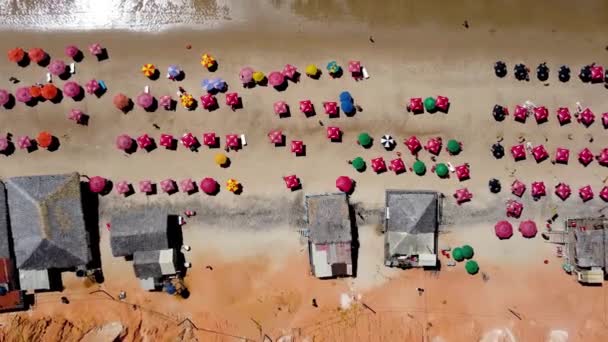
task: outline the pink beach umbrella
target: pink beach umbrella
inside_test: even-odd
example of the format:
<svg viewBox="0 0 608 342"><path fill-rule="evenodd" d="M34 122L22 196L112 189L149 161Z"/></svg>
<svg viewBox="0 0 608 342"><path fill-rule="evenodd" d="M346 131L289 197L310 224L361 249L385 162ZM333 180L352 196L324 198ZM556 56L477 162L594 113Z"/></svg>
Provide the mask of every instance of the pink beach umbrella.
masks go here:
<svg viewBox="0 0 608 342"><path fill-rule="evenodd" d="M522 197L526 189L526 185L522 182L518 180L515 180L512 184L511 188L511 192L515 195L519 197Z"/></svg>
<svg viewBox="0 0 608 342"><path fill-rule="evenodd" d="M466 180L470 178L470 172L469 168L467 164L461 164L463 165L456 166L456 175L460 182L461 181Z"/></svg>
<svg viewBox="0 0 608 342"><path fill-rule="evenodd" d="M69 81L64 84L63 89L64 94L69 97L73 98L79 96L81 93L81 88L79 84L73 81Z"/></svg>
<svg viewBox="0 0 608 342"><path fill-rule="evenodd" d="M540 181L538 182L533 182L531 185L531 194L533 198L537 199L541 197L546 195L546 188L544 182Z"/></svg>
<svg viewBox="0 0 608 342"><path fill-rule="evenodd" d="M346 176L341 176L336 179L336 185L337 189L345 193L348 193L352 191L353 187L354 184L352 179Z"/></svg>
<svg viewBox="0 0 608 342"><path fill-rule="evenodd" d="M3 137L1 138L0 139L0 151L5 151L9 146L9 140L7 138Z"/></svg>
<svg viewBox="0 0 608 342"><path fill-rule="evenodd" d="M339 140L341 137L342 133L339 127L331 126L327 128L326 133L327 138L331 140L332 141L339 141Z"/></svg>
<svg viewBox="0 0 608 342"><path fill-rule="evenodd" d="M268 81L270 85L274 87L278 87L284 84L285 80L285 79L284 75L280 72L276 71L272 71L268 76Z"/></svg>
<svg viewBox="0 0 608 342"><path fill-rule="evenodd" d="M283 177L283 179L287 188L291 190L296 190L298 187L299 189L300 184L299 177L298 179L297 175L291 175Z"/></svg>
<svg viewBox="0 0 608 342"><path fill-rule="evenodd" d="M592 65L590 69L591 69L591 80L593 83L602 82L604 81L604 69L602 66L598 65Z"/></svg>
<svg viewBox="0 0 608 342"><path fill-rule="evenodd" d="M420 113L422 113L424 110L422 98L417 97L415 98L410 98L409 103L406 107L407 111L415 114Z"/></svg>
<svg viewBox="0 0 608 342"><path fill-rule="evenodd" d="M391 160L388 168L396 174L399 174L406 171L406 167L405 164L401 158L396 158L392 160Z"/></svg>
<svg viewBox="0 0 608 342"><path fill-rule="evenodd" d="M436 101L436 106L439 110L443 112L447 112L448 109L450 104L449 99L449 98L444 96L438 95Z"/></svg>
<svg viewBox="0 0 608 342"><path fill-rule="evenodd" d="M314 108L312 102L309 100L303 100L299 102L300 111L305 114L309 114L314 112Z"/></svg>
<svg viewBox="0 0 608 342"><path fill-rule="evenodd" d="M67 57L72 58L76 57L80 52L79 48L73 45L70 45L65 47L64 52Z"/></svg>
<svg viewBox="0 0 608 342"><path fill-rule="evenodd" d="M455 198L458 205L469 201L472 199L473 195L468 189L469 188L460 188L462 189L457 189L453 195L454 199Z"/></svg>
<svg viewBox="0 0 608 342"><path fill-rule="evenodd" d="M31 97L30 91L28 87L21 87L16 90L15 95L16 100L23 103L26 103L32 100L32 95Z"/></svg>
<svg viewBox="0 0 608 342"><path fill-rule="evenodd" d="M116 186L116 190L119 194L123 194L123 195L128 193L131 191L131 187L129 183L126 181L120 181Z"/></svg>
<svg viewBox="0 0 608 342"><path fill-rule="evenodd" d="M122 134L117 137L116 142L116 147L121 150L125 151L129 149L133 146L133 140L130 136L125 134Z"/></svg>
<svg viewBox="0 0 608 342"><path fill-rule="evenodd" d="M602 124L605 129L608 129L608 112L606 112L602 114Z"/></svg>
<svg viewBox="0 0 608 342"><path fill-rule="evenodd" d="M525 123L526 120L528 115L528 111L525 106L517 105L516 106L514 113L514 117L515 121L522 122L520 123Z"/></svg>
<svg viewBox="0 0 608 342"><path fill-rule="evenodd" d="M273 108L276 115L283 115L288 113L288 106L286 102L284 101L278 101L274 103Z"/></svg>
<svg viewBox="0 0 608 342"><path fill-rule="evenodd" d="M587 148L585 148L579 152L578 157L579 162L585 166L586 166L592 162L594 157L592 152Z"/></svg>
<svg viewBox="0 0 608 342"><path fill-rule="evenodd" d="M171 96L169 95L164 95L159 98L159 105L167 110L171 109L172 104L173 100Z"/></svg>
<svg viewBox="0 0 608 342"><path fill-rule="evenodd" d="M607 202L608 202L608 186L604 186L601 190L599 195L601 199Z"/></svg>
<svg viewBox="0 0 608 342"><path fill-rule="evenodd" d="M66 63L60 60L54 60L49 64L48 69L50 73L56 76L63 75L66 71Z"/></svg>
<svg viewBox="0 0 608 342"><path fill-rule="evenodd" d="M153 105L154 101L154 97L150 94L145 92L140 94L137 97L137 104L141 107L145 109L149 108Z"/></svg>
<svg viewBox="0 0 608 342"><path fill-rule="evenodd" d="M93 79L92 79L85 84L85 88L87 93L92 94L96 93L100 88L100 86L97 80Z"/></svg>
<svg viewBox="0 0 608 342"><path fill-rule="evenodd" d="M250 67L245 67L241 69L239 73L239 76L243 84L247 84L252 82L253 80L253 74L255 71Z"/></svg>
<svg viewBox="0 0 608 342"><path fill-rule="evenodd" d="M105 189L107 184L107 180L105 178L98 176L94 176L89 178L89 190L94 193L100 193Z"/></svg>
<svg viewBox="0 0 608 342"><path fill-rule="evenodd" d="M338 106L337 102L332 102L334 101L330 102L324 102L323 104L326 115L327 114L330 116L334 116L338 114Z"/></svg>
<svg viewBox="0 0 608 342"><path fill-rule="evenodd" d="M216 98L211 94L206 94L200 97L204 109L210 109L214 107L217 103Z"/></svg>
<svg viewBox="0 0 608 342"><path fill-rule="evenodd" d="M379 173L383 172L387 170L386 164L383 158L382 157L378 157L371 160L372 168L374 172Z"/></svg>
<svg viewBox="0 0 608 342"><path fill-rule="evenodd" d="M571 194L571 190L570 186L562 182L560 182L555 188L555 194L563 201L565 201Z"/></svg>
<svg viewBox="0 0 608 342"><path fill-rule="evenodd" d="M557 148L556 151L555 158L555 162L558 163L563 164L567 164L569 160L569 150L565 148Z"/></svg>
<svg viewBox="0 0 608 342"><path fill-rule="evenodd" d="M588 108L586 108L579 116L578 121L585 126L588 127L595 121L595 116L593 112Z"/></svg>
<svg viewBox="0 0 608 342"><path fill-rule="evenodd" d="M102 54L103 50L102 46L98 43L94 43L88 47L89 52L93 55L97 56L101 54Z"/></svg>
<svg viewBox="0 0 608 342"><path fill-rule="evenodd" d="M281 144L283 141L283 135L281 130L273 130L268 133L268 137L271 143L277 145L277 144Z"/></svg>
<svg viewBox="0 0 608 342"><path fill-rule="evenodd" d="M569 109L565 107L560 107L557 111L557 117L560 124L560 125L564 125L570 123L571 121L571 115Z"/></svg>
<svg viewBox="0 0 608 342"><path fill-rule="evenodd" d="M505 220L502 221L499 221L494 227L495 233L499 239L509 239L513 234L513 229L512 224Z"/></svg>
<svg viewBox="0 0 608 342"><path fill-rule="evenodd" d="M190 132L189 133L185 133L181 138L181 142L183 145L185 147L189 149L197 145L197 140L195 136Z"/></svg>
<svg viewBox="0 0 608 342"><path fill-rule="evenodd" d="M160 145L164 147L168 148L172 147L174 138L173 137L172 135L168 134L161 134L160 141Z"/></svg>
<svg viewBox="0 0 608 342"><path fill-rule="evenodd" d="M348 65L348 69L353 75L354 76L358 76L361 72L361 65L360 61L351 60Z"/></svg>
<svg viewBox="0 0 608 342"><path fill-rule="evenodd" d="M297 140L293 140L291 143L291 152L297 155L302 155L304 152L304 146L303 141Z"/></svg>
<svg viewBox="0 0 608 342"><path fill-rule="evenodd" d="M426 150L432 154L437 155L440 153L442 145L442 139L439 137L435 137L437 138L432 138L427 141L427 143L424 148Z"/></svg>
<svg viewBox="0 0 608 342"><path fill-rule="evenodd" d="M139 188L140 192L144 193L149 194L153 192L153 185L152 181L148 180L143 180L139 182Z"/></svg>
<svg viewBox="0 0 608 342"><path fill-rule="evenodd" d="M511 153L515 161L517 161L524 160L526 157L525 147L523 144L519 144L511 147Z"/></svg>
<svg viewBox="0 0 608 342"><path fill-rule="evenodd" d="M538 231L537 227L535 222L531 220L527 220L521 222L518 229L524 238L531 238L535 237Z"/></svg>
<svg viewBox="0 0 608 342"><path fill-rule="evenodd" d="M31 147L32 145L31 138L30 140L29 136L22 136L18 138L18 142L17 144L20 149L27 149Z"/></svg>
<svg viewBox="0 0 608 342"><path fill-rule="evenodd" d="M215 146L216 144L216 135L214 132L210 132L208 133L204 133L203 136L203 144L207 146Z"/></svg>
<svg viewBox="0 0 608 342"><path fill-rule="evenodd" d="M235 150L239 148L240 146L240 140L237 134L227 134L225 138L227 148L235 149Z"/></svg>
<svg viewBox="0 0 608 342"><path fill-rule="evenodd" d="M7 91L3 89L0 89L0 106L2 106L9 102L10 98L10 93Z"/></svg>
<svg viewBox="0 0 608 342"><path fill-rule="evenodd" d="M77 109L71 109L69 113L68 114L68 119L71 120L72 120L78 123L83 119L84 114L81 110Z"/></svg>
<svg viewBox="0 0 608 342"><path fill-rule="evenodd" d="M232 107L230 108L234 109L239 105L240 99L238 93L234 92L232 93L227 93L226 96L225 100L226 105Z"/></svg>
<svg viewBox="0 0 608 342"><path fill-rule="evenodd" d="M599 164L603 166L608 166L608 148L604 148L601 152L596 158L597 158Z"/></svg>
<svg viewBox="0 0 608 342"><path fill-rule="evenodd" d="M286 77L292 80L294 80L297 73L297 69L295 66L288 64L287 63L283 69L282 74Z"/></svg>
<svg viewBox="0 0 608 342"><path fill-rule="evenodd" d="M219 185L215 179L207 177L202 180L200 184L200 187L203 192L209 195L212 195L216 193L219 189Z"/></svg>
<svg viewBox="0 0 608 342"><path fill-rule="evenodd" d="M193 180L190 178L185 179L181 180L179 184L182 192L188 193L194 191L195 188Z"/></svg>
<svg viewBox="0 0 608 342"><path fill-rule="evenodd" d="M173 179L166 179L162 181L161 180L160 185L162 190L167 193L171 193L175 191L176 191L176 187L175 182Z"/></svg>
<svg viewBox="0 0 608 342"><path fill-rule="evenodd" d="M548 109L544 106L534 107L534 115L537 122L539 124L546 122L548 120L549 114Z"/></svg>
<svg viewBox="0 0 608 342"><path fill-rule="evenodd" d="M536 146L532 149L532 153L537 163L539 163L543 161L549 157L548 153L545 148L543 144Z"/></svg>
<svg viewBox="0 0 608 342"><path fill-rule="evenodd" d="M143 134L137 138L137 142L139 147L143 149L146 149L150 147L153 143L152 139L150 138L148 134Z"/></svg>
<svg viewBox="0 0 608 342"><path fill-rule="evenodd" d="M592 199L593 199L594 195L593 191L590 185L586 185L586 186L580 188L579 191L579 195L583 202L586 202Z"/></svg>
<svg viewBox="0 0 608 342"><path fill-rule="evenodd" d="M523 204L517 201L513 200L509 200L507 203L506 212L506 216L509 217L518 218L520 217L523 210Z"/></svg>
<svg viewBox="0 0 608 342"><path fill-rule="evenodd" d="M417 137L415 136L411 136L411 137L407 139L404 143L408 148L412 154L412 155L416 155L421 149L422 147L421 143Z"/></svg>

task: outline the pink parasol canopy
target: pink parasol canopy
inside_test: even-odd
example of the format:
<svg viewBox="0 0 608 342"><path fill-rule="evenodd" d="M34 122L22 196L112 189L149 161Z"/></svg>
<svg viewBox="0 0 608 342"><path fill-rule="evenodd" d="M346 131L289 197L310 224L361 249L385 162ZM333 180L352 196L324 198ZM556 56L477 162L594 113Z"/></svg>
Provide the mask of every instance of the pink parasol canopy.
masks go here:
<svg viewBox="0 0 608 342"><path fill-rule="evenodd" d="M442 139L439 137L435 137L437 138L432 138L428 140L424 148L424 149L428 151L432 154L437 155L440 153L442 145Z"/></svg>
<svg viewBox="0 0 608 342"><path fill-rule="evenodd" d="M151 146L152 146L153 142L151 138L150 138L148 134L143 134L137 138L137 142L140 148L145 149L146 149Z"/></svg>
<svg viewBox="0 0 608 342"><path fill-rule="evenodd" d="M608 202L608 186L604 186L601 190L599 195L601 199L607 202Z"/></svg>
<svg viewBox="0 0 608 342"><path fill-rule="evenodd" d="M399 174L406 171L406 167L405 164L401 158L396 158L392 160L391 160L388 168L396 174Z"/></svg>
<svg viewBox="0 0 608 342"><path fill-rule="evenodd" d="M26 103L32 100L32 97L30 93L29 87L21 87L16 90L15 95L16 100L23 103Z"/></svg>
<svg viewBox="0 0 608 342"><path fill-rule="evenodd" d="M578 157L579 162L585 166L586 166L592 162L594 157L592 151L587 148L585 148L579 152Z"/></svg>
<svg viewBox="0 0 608 342"><path fill-rule="evenodd" d="M336 185L337 189L345 193L349 193L352 191L353 187L354 184L352 179L346 176L339 176L336 180Z"/></svg>
<svg viewBox="0 0 608 342"><path fill-rule="evenodd" d="M105 189L107 184L107 180L105 178L98 176L94 176L89 178L89 190L94 193L101 193Z"/></svg>
<svg viewBox="0 0 608 342"><path fill-rule="evenodd" d="M449 98L444 96L438 95L436 101L436 106L440 111L445 112L448 110L450 104L449 99Z"/></svg>
<svg viewBox="0 0 608 342"><path fill-rule="evenodd" d="M152 181L148 180L143 180L139 182L139 188L140 192L144 193L149 194L153 192L153 185Z"/></svg>
<svg viewBox="0 0 608 342"><path fill-rule="evenodd" d="M578 119L578 123L579 122L585 126L588 127L595 121L595 114L588 108L587 108L579 115Z"/></svg>
<svg viewBox="0 0 608 342"><path fill-rule="evenodd" d="M371 160L372 168L374 171L374 172L378 173L386 171L386 164L383 158L382 157L378 157Z"/></svg>
<svg viewBox="0 0 608 342"><path fill-rule="evenodd" d="M215 96L214 96L211 94L206 94L202 96L201 97L201 102L203 106L204 109L210 109L216 106L217 102Z"/></svg>
<svg viewBox="0 0 608 342"><path fill-rule="evenodd" d="M537 163L539 163L543 161L549 157L549 155L544 146L543 144L536 146L532 149L532 154Z"/></svg>
<svg viewBox="0 0 608 342"><path fill-rule="evenodd" d="M416 136L412 136L407 139L404 143L408 148L412 154L412 155L416 155L421 149L422 147L421 143Z"/></svg>
<svg viewBox="0 0 608 342"><path fill-rule="evenodd" d="M569 185L562 182L560 182L555 188L555 194L563 201L565 201L571 194L571 189Z"/></svg>
<svg viewBox="0 0 608 342"><path fill-rule="evenodd" d="M208 178L205 178L201 181L200 186L201 190L205 193L211 195L215 194L219 189L219 185L215 179L207 177Z"/></svg>
<svg viewBox="0 0 608 342"><path fill-rule="evenodd" d="M597 157L598 163L603 166L608 166L608 148L603 148L599 155Z"/></svg>
<svg viewBox="0 0 608 342"><path fill-rule="evenodd" d="M175 182L173 179L166 179L162 181L161 180L160 185L162 190L167 193L171 193L177 190Z"/></svg>
<svg viewBox="0 0 608 342"><path fill-rule="evenodd" d="M297 154L295 155L299 155L303 154L304 150L304 146L303 142L298 140L295 140L291 142L291 152Z"/></svg>
<svg viewBox="0 0 608 342"><path fill-rule="evenodd" d="M592 82L603 82L604 80L604 69L602 66L598 65L592 65L591 68L591 78Z"/></svg>
<svg viewBox="0 0 608 342"><path fill-rule="evenodd" d="M268 133L268 137L271 143L276 145L277 144L281 144L283 141L283 135L281 130L273 130Z"/></svg>
<svg viewBox="0 0 608 342"><path fill-rule="evenodd" d="M466 180L470 178L470 173L469 166L466 164L461 164L463 165L456 166L456 174L457 178L461 181Z"/></svg>
<svg viewBox="0 0 608 342"><path fill-rule="evenodd" d="M138 105L143 108L146 109L150 108L153 104L154 102L154 98L151 94L143 92L144 93L142 93L138 95L136 100Z"/></svg>
<svg viewBox="0 0 608 342"><path fill-rule="evenodd" d="M297 188L300 184L298 177L295 175L290 175L283 178L287 188L289 189L293 189Z"/></svg>
<svg viewBox="0 0 608 342"><path fill-rule="evenodd" d="M227 148L228 147L230 148L237 149L240 145L240 143L238 135L234 134L229 134L225 136Z"/></svg>
<svg viewBox="0 0 608 342"><path fill-rule="evenodd" d="M525 146L522 144L518 144L520 145L515 145L511 147L511 153L515 161L524 160L526 157Z"/></svg>
<svg viewBox="0 0 608 342"><path fill-rule="evenodd" d="M69 81L64 84L63 89L64 94L69 97L73 98L79 96L81 93L81 88L79 84L73 81Z"/></svg>
<svg viewBox="0 0 608 342"><path fill-rule="evenodd" d="M84 114L81 110L77 109L71 109L69 113L68 114L68 119L72 120L76 122L80 123L84 116Z"/></svg>
<svg viewBox="0 0 608 342"><path fill-rule="evenodd" d="M161 134L160 139L160 145L164 147L168 148L172 147L174 138L172 135L168 134Z"/></svg>
<svg viewBox="0 0 608 342"><path fill-rule="evenodd" d="M309 100L303 100L299 102L300 111L305 114L308 114L313 112L314 110L312 102Z"/></svg>
<svg viewBox="0 0 608 342"><path fill-rule="evenodd" d="M515 121L522 122L520 123L525 123L526 119L527 119L528 111L526 108L526 107L520 105L516 105L515 109L514 116Z"/></svg>
<svg viewBox="0 0 608 342"><path fill-rule="evenodd" d="M7 91L3 89L0 89L0 106L2 106L9 102L10 98L10 93Z"/></svg>
<svg viewBox="0 0 608 342"><path fill-rule="evenodd" d="M515 195L521 198L526 189L526 185L522 182L518 180L515 180L512 184L511 188L511 192Z"/></svg>
<svg viewBox="0 0 608 342"><path fill-rule="evenodd" d="M98 43L94 43L88 47L89 52L94 55L96 56L102 54L103 50L102 46Z"/></svg>
<svg viewBox="0 0 608 342"><path fill-rule="evenodd" d="M239 73L239 76L243 84L247 84L252 82L253 80L253 74L255 71L250 67L245 67L241 69Z"/></svg>
<svg viewBox="0 0 608 342"><path fill-rule="evenodd" d="M469 188L460 188L462 189L457 189L453 195L454 199L455 197L458 205L469 201L472 199L473 195L468 189Z"/></svg>
<svg viewBox="0 0 608 342"><path fill-rule="evenodd" d="M133 146L133 140L129 135L125 134L120 134L116 139L116 147L121 150L125 151L129 149Z"/></svg>
<svg viewBox="0 0 608 342"><path fill-rule="evenodd" d="M273 107L275 114L280 115L287 114L288 110L288 106L286 102L284 101L278 101L274 103Z"/></svg>
<svg viewBox="0 0 608 342"><path fill-rule="evenodd" d="M164 95L159 98L159 105L164 108L168 110L171 109L171 108L173 101L172 97L169 95Z"/></svg>
<svg viewBox="0 0 608 342"><path fill-rule="evenodd" d="M586 185L586 186L580 188L578 192L579 192L579 195L583 202L586 202L592 199L593 199L594 195L593 191L590 185Z"/></svg>
<svg viewBox="0 0 608 342"><path fill-rule="evenodd" d="M282 74L286 77L292 80L294 79L297 74L297 69L295 66L288 64L286 64L282 71Z"/></svg>
<svg viewBox="0 0 608 342"><path fill-rule="evenodd" d="M495 233L499 239L509 239L513 234L513 229L512 224L505 220L502 221L499 221L494 227Z"/></svg>
<svg viewBox="0 0 608 342"><path fill-rule="evenodd" d="M285 77L282 73L277 71L272 71L268 76L268 82L271 86L276 87L283 85L285 81Z"/></svg>
<svg viewBox="0 0 608 342"><path fill-rule="evenodd" d="M216 135L214 132L210 132L208 133L204 133L203 136L203 144L207 146L215 146L216 144Z"/></svg>
<svg viewBox="0 0 608 342"><path fill-rule="evenodd" d="M79 48L73 45L70 45L65 47L64 52L67 57L72 58L76 57L80 52Z"/></svg>
<svg viewBox="0 0 608 342"><path fill-rule="evenodd" d="M513 200L509 200L507 203L506 212L507 217L519 218L520 217L523 210L523 204L517 201Z"/></svg>
<svg viewBox="0 0 608 342"><path fill-rule="evenodd" d="M571 122L571 115L569 109L565 107L560 107L557 111L557 117L560 124L560 125L564 125Z"/></svg>
<svg viewBox="0 0 608 342"><path fill-rule="evenodd" d="M18 142L17 144L20 149L27 149L31 147L32 145L31 138L30 140L29 136L22 136L18 138Z"/></svg>
<svg viewBox="0 0 608 342"><path fill-rule="evenodd" d="M334 116L338 114L338 106L337 102L324 102L323 104L326 115L327 114L330 116Z"/></svg>
<svg viewBox="0 0 608 342"><path fill-rule="evenodd" d="M6 137L2 137L1 139L0 137L0 151L5 151L9 146L9 141Z"/></svg>
<svg viewBox="0 0 608 342"><path fill-rule="evenodd" d="M97 80L93 79L92 79L85 84L85 86L87 93L92 94L93 94L99 90L100 88L100 86Z"/></svg>
<svg viewBox="0 0 608 342"><path fill-rule="evenodd" d="M67 70L66 65L63 61L59 60L54 60L49 64L48 69L50 73L56 76L63 75L66 71Z"/></svg>
<svg viewBox="0 0 608 342"><path fill-rule="evenodd" d="M356 61L352 60L350 62L349 60L348 68L349 72L353 73L354 74L360 74L361 72L361 65L360 61Z"/></svg>
<svg viewBox="0 0 608 342"><path fill-rule="evenodd" d="M409 103L406 107L408 111L410 111L414 113L422 113L424 110L422 98L410 98Z"/></svg>
<svg viewBox="0 0 608 342"><path fill-rule="evenodd" d="M333 126L331 126L327 128L327 138L333 141L338 141L341 137L341 133L342 135L340 128Z"/></svg>
<svg viewBox="0 0 608 342"><path fill-rule="evenodd" d="M239 97L238 93L234 92L232 93L227 93L226 96L225 101L226 105L227 105L233 108L239 105Z"/></svg>
<svg viewBox="0 0 608 342"><path fill-rule="evenodd" d="M535 222L531 220L528 220L520 222L519 227L518 229L524 238L531 238L535 237L538 231L537 227Z"/></svg>
<svg viewBox="0 0 608 342"><path fill-rule="evenodd" d="M605 129L608 129L608 112L606 112L602 114L602 124Z"/></svg>
<svg viewBox="0 0 608 342"><path fill-rule="evenodd" d="M181 191L186 193L191 192L195 190L195 186L193 181L191 178L187 178L180 181L179 184Z"/></svg>
<svg viewBox="0 0 608 342"><path fill-rule="evenodd" d="M533 198L539 198L546 195L546 188L544 182L540 181L536 182L532 182L531 187L531 194Z"/></svg>
<svg viewBox="0 0 608 342"><path fill-rule="evenodd" d="M563 148L562 149L561 147L556 149L555 160L556 163L565 164L567 164L569 160L569 149Z"/></svg>
<svg viewBox="0 0 608 342"><path fill-rule="evenodd" d="M534 107L534 115L536 120L538 124L546 122L548 120L549 114L548 109L544 106Z"/></svg>
<svg viewBox="0 0 608 342"><path fill-rule="evenodd" d="M129 183L126 181L121 181L117 183L116 187L116 191L120 194L126 194L130 192L131 191L131 187Z"/></svg>
<svg viewBox="0 0 608 342"><path fill-rule="evenodd" d="M181 140L181 144L182 142L183 146L189 149L196 145L197 144L197 140L195 136L191 133L190 132L182 135Z"/></svg>

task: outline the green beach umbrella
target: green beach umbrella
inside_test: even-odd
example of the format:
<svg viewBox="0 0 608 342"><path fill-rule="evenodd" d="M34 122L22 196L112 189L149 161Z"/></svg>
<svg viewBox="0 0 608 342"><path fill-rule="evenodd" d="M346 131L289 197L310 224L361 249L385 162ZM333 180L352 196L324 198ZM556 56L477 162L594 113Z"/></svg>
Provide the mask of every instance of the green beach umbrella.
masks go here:
<svg viewBox="0 0 608 342"><path fill-rule="evenodd" d="M360 133L358 137L358 142L360 145L365 147L370 145L372 141L372 140L371 136L367 133Z"/></svg>
<svg viewBox="0 0 608 342"><path fill-rule="evenodd" d="M457 141L453 139L452 139L448 141L447 145L447 149L449 153L454 155L460 153L461 149L460 143Z"/></svg>
<svg viewBox="0 0 608 342"><path fill-rule="evenodd" d="M424 106L426 110L426 111L430 112L435 110L436 106L436 100L432 97L427 97L424 101Z"/></svg>
<svg viewBox="0 0 608 342"><path fill-rule="evenodd" d="M340 67L337 63L336 61L332 61L327 64L327 69L329 73L334 74L339 72L341 68Z"/></svg>
<svg viewBox="0 0 608 342"><path fill-rule="evenodd" d="M413 164L413 168L414 172L418 175L424 175L426 171L426 167L424 163L422 161L418 160Z"/></svg>
<svg viewBox="0 0 608 342"><path fill-rule="evenodd" d="M479 267L476 261L472 260L466 261L465 268L467 272L468 273L472 275L476 274L479 271Z"/></svg>
<svg viewBox="0 0 608 342"><path fill-rule="evenodd" d="M443 178L447 176L449 171L447 166L444 163L440 163L436 165L435 171L436 173L439 177Z"/></svg>
<svg viewBox="0 0 608 342"><path fill-rule="evenodd" d="M352 165L357 171L361 171L365 168L366 164L363 158L359 157L356 157L356 158L352 160Z"/></svg>
<svg viewBox="0 0 608 342"><path fill-rule="evenodd" d="M474 250L472 247L468 245L465 245L461 247L462 253L465 259L470 259L472 258L474 254Z"/></svg>
<svg viewBox="0 0 608 342"><path fill-rule="evenodd" d="M463 253L462 248L458 247L452 251L452 255L453 259L459 262L464 260L464 256Z"/></svg>

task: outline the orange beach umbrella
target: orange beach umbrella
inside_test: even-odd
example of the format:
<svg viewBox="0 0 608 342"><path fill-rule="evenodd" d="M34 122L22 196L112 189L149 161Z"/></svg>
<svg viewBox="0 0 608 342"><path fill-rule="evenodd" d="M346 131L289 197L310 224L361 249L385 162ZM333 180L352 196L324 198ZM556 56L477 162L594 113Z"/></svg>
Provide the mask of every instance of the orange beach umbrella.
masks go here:
<svg viewBox="0 0 608 342"><path fill-rule="evenodd" d="M141 69L141 72L147 77L151 77L156 71L156 67L152 64L144 64Z"/></svg>
<svg viewBox="0 0 608 342"><path fill-rule="evenodd" d="M50 100L54 99L57 95L58 94L58 90L56 86L50 83L47 83L42 87L41 92L42 97L46 99L46 100Z"/></svg>
<svg viewBox="0 0 608 342"><path fill-rule="evenodd" d="M31 97L35 98L39 98L41 95L42 87L36 85L29 87L29 90Z"/></svg>
<svg viewBox="0 0 608 342"><path fill-rule="evenodd" d="M39 146L43 148L47 148L51 145L53 137L50 133L46 131L43 131L38 134L36 141L37 140L38 147Z"/></svg>
<svg viewBox="0 0 608 342"><path fill-rule="evenodd" d="M20 63L24 58L26 54L24 50L21 48L15 48L8 51L8 57L9 61L16 63Z"/></svg>
<svg viewBox="0 0 608 342"><path fill-rule="evenodd" d="M121 93L118 93L113 99L113 103L116 107L117 109L122 110L128 106L129 104L130 99L125 95Z"/></svg>

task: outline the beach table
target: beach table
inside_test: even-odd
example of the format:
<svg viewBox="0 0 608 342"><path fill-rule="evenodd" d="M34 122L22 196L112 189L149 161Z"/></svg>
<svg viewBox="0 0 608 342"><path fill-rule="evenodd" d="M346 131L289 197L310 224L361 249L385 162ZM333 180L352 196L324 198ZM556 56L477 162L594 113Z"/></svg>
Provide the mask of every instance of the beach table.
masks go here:
<svg viewBox="0 0 608 342"><path fill-rule="evenodd" d="M52 77L51 73L47 73L46 76L46 82L48 83L52 83Z"/></svg>
<svg viewBox="0 0 608 342"><path fill-rule="evenodd" d="M244 146L248 145L247 144L246 138L244 134L241 134L240 136L241 144Z"/></svg>
<svg viewBox="0 0 608 342"><path fill-rule="evenodd" d="M105 82L103 80L99 80L98 83L98 84L102 90L105 90L103 91L107 90L107 88Z"/></svg>
<svg viewBox="0 0 608 342"><path fill-rule="evenodd" d="M150 92L150 88L147 84L144 88L144 93L149 94Z"/></svg>
<svg viewBox="0 0 608 342"><path fill-rule="evenodd" d="M70 74L75 74L76 72L76 67L74 62L72 62L71 64L70 62L69 68Z"/></svg>

